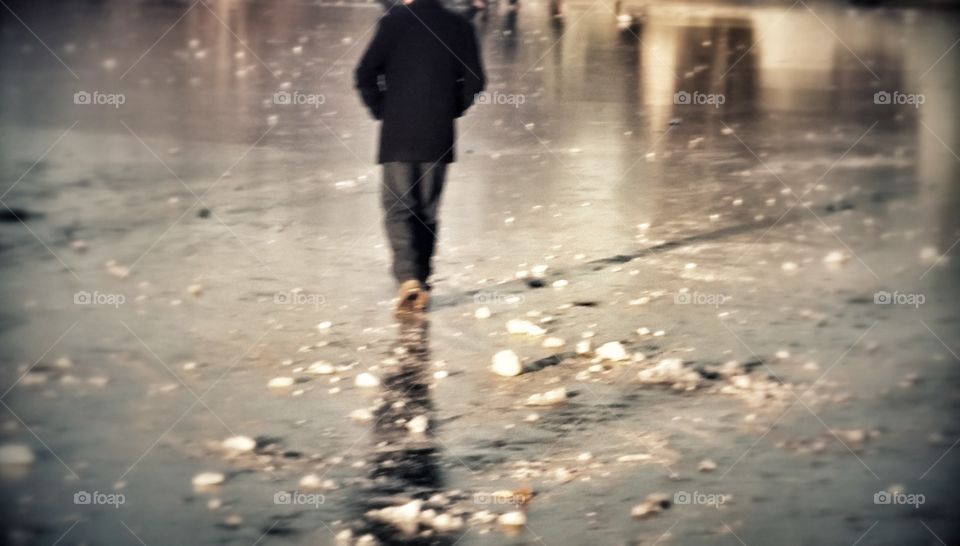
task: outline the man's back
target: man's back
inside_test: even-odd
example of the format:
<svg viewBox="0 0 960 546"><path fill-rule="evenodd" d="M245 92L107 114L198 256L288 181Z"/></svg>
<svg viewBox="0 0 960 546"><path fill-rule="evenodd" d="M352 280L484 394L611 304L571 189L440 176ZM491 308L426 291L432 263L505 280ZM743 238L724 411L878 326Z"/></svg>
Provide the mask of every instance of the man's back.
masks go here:
<svg viewBox="0 0 960 546"><path fill-rule="evenodd" d="M431 161L451 162L454 157L454 119L462 115L472 102L474 95L482 90L484 81L482 68L472 26L463 18L446 10L435 0L417 0L409 4L394 6L382 19L377 34L357 68L356 79L364 101L376 117L383 120L379 162L400 161L414 162ZM384 77L385 89L381 89L378 79Z"/></svg>

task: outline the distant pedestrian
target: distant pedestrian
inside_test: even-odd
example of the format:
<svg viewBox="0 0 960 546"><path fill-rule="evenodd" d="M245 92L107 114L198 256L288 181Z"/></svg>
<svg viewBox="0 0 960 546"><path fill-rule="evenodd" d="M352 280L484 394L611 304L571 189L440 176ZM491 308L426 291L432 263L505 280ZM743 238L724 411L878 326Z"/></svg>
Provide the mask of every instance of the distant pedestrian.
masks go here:
<svg viewBox="0 0 960 546"><path fill-rule="evenodd" d="M393 6L381 19L378 30L356 68L356 84L363 101L377 120L382 120L378 160L383 166L382 203L386 230L393 256L393 274L400 285L397 312L423 311L428 305L430 288L428 284L436 242L438 211L447 165L455 159L455 119L463 115L485 84L481 59L472 25L462 17L443 8L437 0L414 0Z"/></svg>

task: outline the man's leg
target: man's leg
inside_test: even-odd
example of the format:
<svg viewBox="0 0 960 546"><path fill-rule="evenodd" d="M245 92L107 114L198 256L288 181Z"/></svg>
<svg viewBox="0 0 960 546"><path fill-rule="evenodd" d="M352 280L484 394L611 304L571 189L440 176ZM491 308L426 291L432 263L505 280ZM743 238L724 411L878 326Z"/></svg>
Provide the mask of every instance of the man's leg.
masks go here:
<svg viewBox="0 0 960 546"><path fill-rule="evenodd" d="M419 223L415 216L419 197L415 184L418 178L416 163L389 162L383 164L383 182L381 193L384 212L384 223L393 258L392 272L399 283L418 278L419 271L416 241L417 233L415 226Z"/></svg>
<svg viewBox="0 0 960 546"><path fill-rule="evenodd" d="M440 200L444 185L447 163L422 163L418 165L418 175L419 181L415 190L419 206L417 210L417 223L415 227L417 256L417 278L425 285L432 271L432 258L435 250L438 226L438 219Z"/></svg>

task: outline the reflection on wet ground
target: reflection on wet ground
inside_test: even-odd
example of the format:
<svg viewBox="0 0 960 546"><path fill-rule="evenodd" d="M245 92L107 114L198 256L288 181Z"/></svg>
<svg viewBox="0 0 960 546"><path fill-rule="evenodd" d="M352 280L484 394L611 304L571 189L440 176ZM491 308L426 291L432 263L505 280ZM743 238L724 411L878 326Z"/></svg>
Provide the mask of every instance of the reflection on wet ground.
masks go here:
<svg viewBox="0 0 960 546"><path fill-rule="evenodd" d="M395 323L378 209L379 169L373 165L375 128L352 90L351 70L382 10L376 3L169 1L6 2L0 29L0 166L5 181L0 200L2 443L27 446L34 462L3 469L3 537L12 543L251 544L370 544L853 544L956 543L957 408L959 184L956 82L960 73L957 14L917 9L853 9L842 3L494 2L475 18L489 77L488 99L459 122L461 152L444 199L437 285L430 323ZM676 504L654 514L630 515L650 494L699 494L724 502ZM525 373L506 379L489 371L491 355L507 348L519 354ZM123 492L122 507L75 504L79 491ZM883 490L925 494L921 507L874 502ZM324 496L316 506L276 503L275 494L301 489ZM73 100L80 93L123 94L123 105L92 105ZM322 95L317 105L278 104L276 92ZM511 318L545 329L541 337L506 333ZM215 488L193 491L190 481L205 471L223 478ZM256 439L248 452L224 451L222 440L238 436ZM531 397L562 389L567 397L554 406L533 405ZM881 295L926 298L922 306L884 304ZM619 341L627 359L604 359L596 349ZM527 524L504 527L496 519L515 511Z"/></svg>
<svg viewBox="0 0 960 546"><path fill-rule="evenodd" d="M432 496L445 490L439 461L441 453L429 424L434 415L430 392L431 366L428 342L428 321L415 318L406 318L400 322L396 349L392 369L384 374L381 385L381 395L373 412L372 439L375 443L371 455L370 488L362 498L361 517L367 517L368 530L383 543L436 544L454 544L459 536L446 533L430 534L428 538L420 538L420 521L407 521L398 529L397 522L369 516L370 512L418 501L429 501Z"/></svg>

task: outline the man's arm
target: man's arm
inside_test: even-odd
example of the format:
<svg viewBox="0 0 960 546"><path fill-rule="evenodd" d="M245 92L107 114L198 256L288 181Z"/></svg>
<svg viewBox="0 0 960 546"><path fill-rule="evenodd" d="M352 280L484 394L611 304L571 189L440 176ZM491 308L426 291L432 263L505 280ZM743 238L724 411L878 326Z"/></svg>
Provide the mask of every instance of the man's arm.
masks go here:
<svg viewBox="0 0 960 546"><path fill-rule="evenodd" d="M472 104L476 94L483 91L485 84L485 78L479 49L472 23L466 23L468 31L464 41L462 54L460 58L460 110L459 115L463 115Z"/></svg>
<svg viewBox="0 0 960 546"><path fill-rule="evenodd" d="M383 114L382 110L383 106L384 93L379 87L379 77L384 74L387 56L390 50L390 40L387 14L381 20L376 34L358 64L355 71L355 85L359 92L364 103L369 109L375 119L382 119Z"/></svg>

